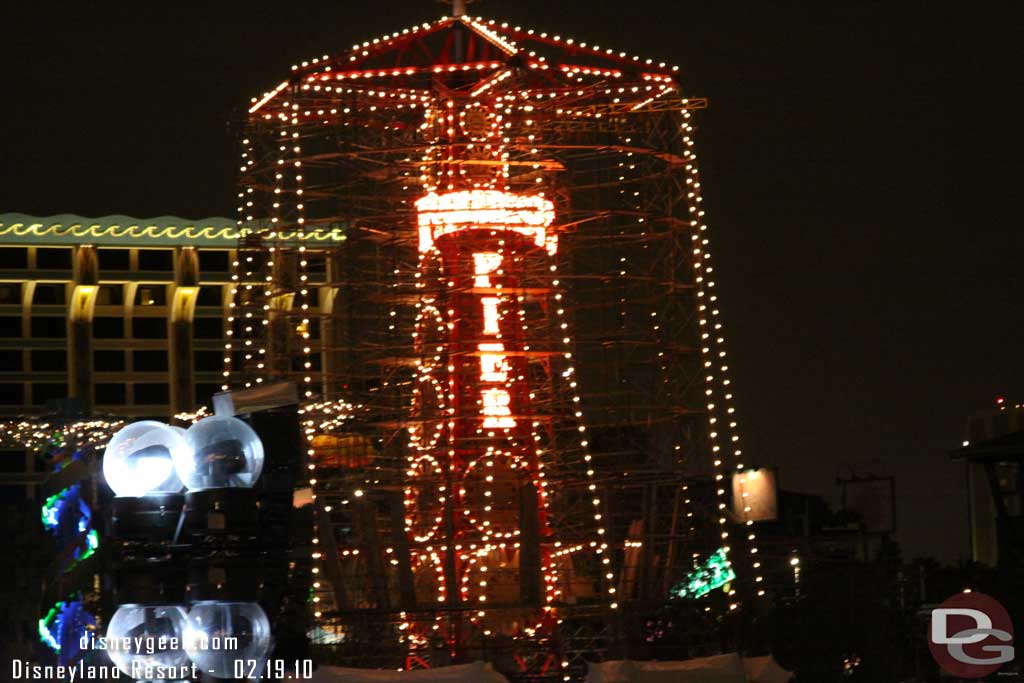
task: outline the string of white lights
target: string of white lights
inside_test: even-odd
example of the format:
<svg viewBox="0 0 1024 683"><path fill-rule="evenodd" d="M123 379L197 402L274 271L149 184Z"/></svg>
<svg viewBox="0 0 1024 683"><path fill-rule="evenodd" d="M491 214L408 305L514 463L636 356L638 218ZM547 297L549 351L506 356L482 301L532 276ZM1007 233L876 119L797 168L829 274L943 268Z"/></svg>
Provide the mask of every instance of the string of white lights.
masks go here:
<svg viewBox="0 0 1024 683"><path fill-rule="evenodd" d="M698 318L701 329L701 351L705 376L705 391L708 401L709 431L715 468L715 478L722 537L727 556L729 552L725 490L728 470L723 461L725 455L719 442L720 431L725 430L732 463L738 475L745 478L745 469L740 446L733 392L731 386L723 326L720 313L720 305L716 291L708 236L696 154L694 148L692 117L690 111L683 111L681 124L682 140L685 145L687 195L692 229L693 259L698 295ZM761 567L752 519L745 522L747 543L757 596L763 596ZM721 393L722 406L715 406L715 393ZM719 415L724 415L724 425L719 424Z"/></svg>

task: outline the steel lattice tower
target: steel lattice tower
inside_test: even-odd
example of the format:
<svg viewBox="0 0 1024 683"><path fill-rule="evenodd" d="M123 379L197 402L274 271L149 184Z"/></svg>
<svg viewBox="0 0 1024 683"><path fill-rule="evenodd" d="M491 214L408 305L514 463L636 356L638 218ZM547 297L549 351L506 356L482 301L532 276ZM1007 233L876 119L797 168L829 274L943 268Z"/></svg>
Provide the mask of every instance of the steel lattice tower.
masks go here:
<svg viewBox="0 0 1024 683"><path fill-rule="evenodd" d="M251 103L242 149L239 222L248 232L239 249L225 383L255 384L269 377L296 377L305 388L311 481L316 497L321 575L315 609L323 642L333 642L341 660L367 665L429 666L458 659L485 658L528 678L570 676L580 658L622 648L633 619L667 600L668 590L717 548L756 550L752 528L739 533L727 509L725 477L744 468L693 143L693 113L707 103L682 95L677 68L567 38L461 15L415 26L295 66L289 78ZM344 229L345 241L308 251L303 236L313 226ZM756 597L758 563L744 559L736 569ZM715 605L726 613L740 605L735 585Z"/></svg>

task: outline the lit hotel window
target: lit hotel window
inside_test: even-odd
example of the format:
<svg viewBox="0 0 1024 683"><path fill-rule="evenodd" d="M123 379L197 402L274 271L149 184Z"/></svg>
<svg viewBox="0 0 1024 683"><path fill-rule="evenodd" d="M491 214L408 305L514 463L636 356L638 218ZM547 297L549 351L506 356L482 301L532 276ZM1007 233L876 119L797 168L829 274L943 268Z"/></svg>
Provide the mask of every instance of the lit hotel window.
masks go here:
<svg viewBox="0 0 1024 683"><path fill-rule="evenodd" d="M137 291L135 304L139 306L161 306L166 305L166 289L164 286L156 285L154 286L140 286Z"/></svg>

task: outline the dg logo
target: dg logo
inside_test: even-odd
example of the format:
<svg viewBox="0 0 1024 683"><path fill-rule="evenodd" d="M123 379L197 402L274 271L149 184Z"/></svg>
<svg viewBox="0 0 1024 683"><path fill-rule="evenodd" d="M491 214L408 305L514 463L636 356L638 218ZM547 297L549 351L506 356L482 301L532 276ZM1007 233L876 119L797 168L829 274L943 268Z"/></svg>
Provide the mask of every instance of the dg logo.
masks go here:
<svg viewBox="0 0 1024 683"><path fill-rule="evenodd" d="M934 658L947 673L962 678L980 678L996 672L1004 664L1014 659L1013 636L1013 625L1009 615L1001 604L989 596L975 592L964 592L949 598L932 611L928 637L929 648Z"/></svg>

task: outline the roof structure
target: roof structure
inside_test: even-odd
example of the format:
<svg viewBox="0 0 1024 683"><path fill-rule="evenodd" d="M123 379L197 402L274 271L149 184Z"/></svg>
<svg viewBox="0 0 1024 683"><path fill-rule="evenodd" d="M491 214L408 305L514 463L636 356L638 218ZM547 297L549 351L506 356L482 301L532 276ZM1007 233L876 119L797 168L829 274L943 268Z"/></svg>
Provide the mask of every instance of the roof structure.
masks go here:
<svg viewBox="0 0 1024 683"><path fill-rule="evenodd" d="M84 244L127 247L188 246L231 248L235 247L242 232L234 219L219 217L193 220L172 216L165 216L143 219L119 215L91 218L67 214L39 217L15 213L0 214L0 245L17 245L66 246ZM300 237L313 243L338 242L345 239L343 228L336 227L306 230ZM295 236L282 234L282 239L290 239Z"/></svg>
<svg viewBox="0 0 1024 683"><path fill-rule="evenodd" d="M481 17L456 16L442 18L364 42L335 56L325 55L293 66L290 78L251 102L250 113L255 113L281 93L295 87L325 94L354 85L363 88L379 86L383 97L404 96L412 101L442 83L453 92L480 94L515 73L532 75L527 81L520 80L520 85L535 90L551 89L550 97L569 95L567 102L575 99L571 94L582 87L607 86L617 81L628 85L632 95L638 94L637 83L654 86L641 93L642 108L664 99L666 109L697 108L705 101L685 100L681 108L677 75L679 67L559 35L536 31ZM636 111L637 97L627 96L621 99ZM398 86L403 92L392 92Z"/></svg>
<svg viewBox="0 0 1024 683"><path fill-rule="evenodd" d="M1011 461L1024 459L1024 431L1017 431L1006 434L978 443L973 443L950 452L950 457L954 460L968 460L974 462Z"/></svg>

